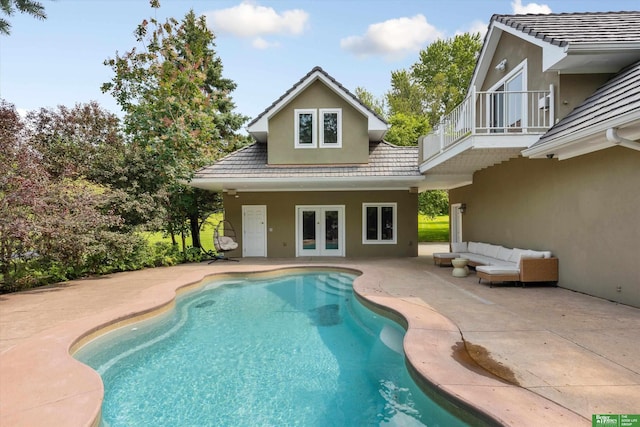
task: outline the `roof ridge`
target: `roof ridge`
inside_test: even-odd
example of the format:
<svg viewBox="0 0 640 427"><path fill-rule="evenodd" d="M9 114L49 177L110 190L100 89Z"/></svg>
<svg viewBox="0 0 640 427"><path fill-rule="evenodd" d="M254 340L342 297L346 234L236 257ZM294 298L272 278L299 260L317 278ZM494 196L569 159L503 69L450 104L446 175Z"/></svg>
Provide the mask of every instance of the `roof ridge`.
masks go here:
<svg viewBox="0 0 640 427"><path fill-rule="evenodd" d="M251 126L259 120L281 101L308 79L313 73L319 72L339 87L343 91L360 105L370 112L379 119L385 123L389 123L387 121L363 102L332 76L319 66L314 66L312 69L296 82L282 95L273 102L264 110L248 123L247 127Z"/></svg>

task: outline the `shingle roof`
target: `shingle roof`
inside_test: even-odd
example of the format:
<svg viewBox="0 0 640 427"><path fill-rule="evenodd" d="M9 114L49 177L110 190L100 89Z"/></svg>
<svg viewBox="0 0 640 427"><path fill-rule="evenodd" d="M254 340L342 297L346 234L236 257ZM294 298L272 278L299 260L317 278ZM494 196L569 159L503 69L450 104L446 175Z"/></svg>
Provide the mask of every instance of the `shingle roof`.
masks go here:
<svg viewBox="0 0 640 427"><path fill-rule="evenodd" d="M640 42L640 11L623 11L621 12L599 12L577 13L543 14L511 15L492 15L491 22L495 21L511 27L524 33L558 46L565 46L569 44L619 42Z"/></svg>
<svg viewBox="0 0 640 427"><path fill-rule="evenodd" d="M246 127L250 127L266 114L282 100L287 97L290 93L294 91L315 72L319 72L339 87L344 93L373 114L379 119L387 124L386 120L379 115L365 104L361 102L359 98L353 94L339 82L320 67L316 66L304 76L289 89L249 123Z"/></svg>
<svg viewBox="0 0 640 427"><path fill-rule="evenodd" d="M640 116L640 60L624 69L597 90L570 113L556 124L531 147L539 146L549 141L587 128L594 125L636 111Z"/></svg>
<svg viewBox="0 0 640 427"><path fill-rule="evenodd" d="M382 142L370 142L369 147L369 164L329 165L295 165L289 166L283 165L271 166L267 164L267 144L255 143L228 155L214 164L203 168L196 172L194 179L275 178L311 178L315 177L330 178L355 177L421 177L418 167L418 146L405 147L395 146L384 141Z"/></svg>

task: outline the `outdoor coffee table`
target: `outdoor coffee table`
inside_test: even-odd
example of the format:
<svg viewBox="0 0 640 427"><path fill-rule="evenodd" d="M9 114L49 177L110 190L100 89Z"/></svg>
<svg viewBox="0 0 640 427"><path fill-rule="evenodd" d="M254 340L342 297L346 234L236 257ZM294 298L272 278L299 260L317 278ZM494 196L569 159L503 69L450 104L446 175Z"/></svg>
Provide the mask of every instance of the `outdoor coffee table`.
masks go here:
<svg viewBox="0 0 640 427"><path fill-rule="evenodd" d="M461 258L455 258L451 261L454 268L452 272L452 276L457 277L467 277L469 273L469 270L467 266L468 260L469 259Z"/></svg>

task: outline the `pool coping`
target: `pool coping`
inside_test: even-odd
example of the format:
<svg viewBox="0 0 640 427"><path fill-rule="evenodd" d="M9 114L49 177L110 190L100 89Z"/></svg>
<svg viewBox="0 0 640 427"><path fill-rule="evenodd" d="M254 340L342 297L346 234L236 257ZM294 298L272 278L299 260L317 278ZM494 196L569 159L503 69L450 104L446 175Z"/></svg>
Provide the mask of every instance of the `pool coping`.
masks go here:
<svg viewBox="0 0 640 427"><path fill-rule="evenodd" d="M359 297L391 315L403 319L407 330L404 341L404 349L407 362L424 386L432 387L445 394L454 405L465 409L474 408L488 424L531 426L552 423L563 425L586 425L586 418L526 389L506 383L471 366L465 366L452 357L452 349L464 339L458 327L419 298L393 297L383 290L375 273L364 266L309 264L255 266L250 270L239 272L222 272L207 274L191 272L169 281L150 287L143 300L138 300L89 316L55 326L17 344L1 354L0 379L0 425L26 426L51 425L99 426L104 391L101 379L97 372L73 358L71 354L89 340L112 329L156 315L172 308L177 295L200 286L210 279L274 273L294 269L330 269L362 272L354 281L354 290Z"/></svg>

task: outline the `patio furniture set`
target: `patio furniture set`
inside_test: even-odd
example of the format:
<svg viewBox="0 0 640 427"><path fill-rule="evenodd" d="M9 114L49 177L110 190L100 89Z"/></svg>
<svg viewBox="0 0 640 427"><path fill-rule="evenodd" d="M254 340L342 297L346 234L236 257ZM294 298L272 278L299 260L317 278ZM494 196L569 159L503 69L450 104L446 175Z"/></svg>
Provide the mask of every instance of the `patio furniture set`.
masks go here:
<svg viewBox="0 0 640 427"><path fill-rule="evenodd" d="M470 267L474 267L480 284L483 279L489 283L491 288L494 282L514 282L520 284L524 287L527 283L546 282L557 284L558 278L558 258L553 256L550 251L539 251L515 248L510 249L503 246L480 242L461 242L452 244L452 252L433 253L434 263L439 266L453 266L452 276L457 277L467 277Z"/></svg>

